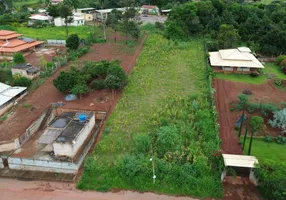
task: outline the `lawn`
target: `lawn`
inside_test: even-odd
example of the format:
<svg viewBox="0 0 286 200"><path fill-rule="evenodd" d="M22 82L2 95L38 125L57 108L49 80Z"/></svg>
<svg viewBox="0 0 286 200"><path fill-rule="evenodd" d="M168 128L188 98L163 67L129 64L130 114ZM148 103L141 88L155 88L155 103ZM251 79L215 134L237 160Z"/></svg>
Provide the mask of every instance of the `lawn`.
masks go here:
<svg viewBox="0 0 286 200"><path fill-rule="evenodd" d="M39 6L42 4L44 4L39 0L21 0L23 1L17 0L19 1L15 1L13 2L14 6L19 7L19 8L24 5L30 6L34 7Z"/></svg>
<svg viewBox="0 0 286 200"><path fill-rule="evenodd" d="M216 79L220 79L229 80L235 82L239 82L251 84L263 84L266 80L268 78L273 75L275 75L273 77L280 79L286 80L286 74L283 74L280 69L276 64L272 63L267 63L263 66L265 67L262 71L261 75L260 75L256 77L252 77L249 75L245 74L241 74L219 73L215 73L215 77Z"/></svg>
<svg viewBox="0 0 286 200"><path fill-rule="evenodd" d="M38 28L18 27L16 31L22 34L26 37L28 37L40 40L54 39L59 40L65 40L66 38L66 28L64 27L52 27ZM80 38L85 38L90 34L94 33L94 29L93 26L79 26L77 27L68 27L69 35L72 34L78 34ZM98 33L100 32L99 28L96 27L96 33Z"/></svg>
<svg viewBox="0 0 286 200"><path fill-rule="evenodd" d="M222 190L219 171L212 168L212 154L219 149L218 129L215 128L216 121L212 116L212 111L206 98L210 91L205 77L206 72L202 40L198 38L192 38L189 42L179 43L169 41L159 34L151 33L146 40L140 56L129 78L127 87L108 121L100 142L96 147L95 152L87 158L82 178L78 184L78 188L88 190L108 191L114 189L138 190L142 192L147 191L177 195L181 194L202 197L221 197ZM162 142L167 145L161 148L155 133L166 131L174 136L162 137ZM164 159L159 151L168 148L167 155L181 160L177 162ZM155 155L154 168L156 175L156 184L153 184L152 163L149 159ZM173 144L181 143L176 147L172 152ZM196 118L205 118L200 121Z"/></svg>
<svg viewBox="0 0 286 200"><path fill-rule="evenodd" d="M257 157L259 161L264 162L262 161L270 160L282 162L285 162L286 164L286 152L285 154L286 149L286 145L284 145L278 144L274 142L268 143L270 142L266 142L261 138L254 138L253 142L251 155L253 155ZM246 146L244 152L247 154L249 142L250 140L248 137L246 141Z"/></svg>

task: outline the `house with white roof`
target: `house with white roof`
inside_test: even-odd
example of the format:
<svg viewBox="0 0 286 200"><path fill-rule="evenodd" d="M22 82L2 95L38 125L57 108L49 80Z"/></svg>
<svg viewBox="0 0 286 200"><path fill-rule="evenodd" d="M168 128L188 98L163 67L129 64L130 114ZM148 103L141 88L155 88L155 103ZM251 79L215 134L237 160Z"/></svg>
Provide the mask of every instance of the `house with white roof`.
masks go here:
<svg viewBox="0 0 286 200"><path fill-rule="evenodd" d="M29 17L28 26L32 26L36 21L40 21L45 24L51 24L53 20L53 17L50 16L43 13L38 13L40 14L34 14Z"/></svg>
<svg viewBox="0 0 286 200"><path fill-rule="evenodd" d="M80 16L75 13L74 12L73 21L67 25L70 26L81 26L85 25L85 21L83 17ZM58 17L54 19L54 22L55 26L65 26L65 22L63 18L59 17Z"/></svg>
<svg viewBox="0 0 286 200"><path fill-rule="evenodd" d="M252 54L250 49L246 47L240 47L236 49L228 49L220 50L216 52L209 52L209 58L210 64L214 71L217 72L240 73L244 73L247 74L254 73L258 73L260 69L264 68L264 67L256 57Z"/></svg>
<svg viewBox="0 0 286 200"><path fill-rule="evenodd" d="M26 93L27 88L25 87L20 87L16 86L12 87L10 86L0 82L0 116L2 115L12 107L15 101L17 101L17 99L22 98Z"/></svg>

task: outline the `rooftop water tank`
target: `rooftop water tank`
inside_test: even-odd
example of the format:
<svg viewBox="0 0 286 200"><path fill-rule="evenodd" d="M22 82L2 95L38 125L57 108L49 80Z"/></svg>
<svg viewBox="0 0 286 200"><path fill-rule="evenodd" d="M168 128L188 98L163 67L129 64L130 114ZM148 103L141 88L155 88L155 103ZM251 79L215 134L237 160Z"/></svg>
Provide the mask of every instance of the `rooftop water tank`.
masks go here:
<svg viewBox="0 0 286 200"><path fill-rule="evenodd" d="M78 117L80 123L84 123L86 120L86 114L80 114Z"/></svg>

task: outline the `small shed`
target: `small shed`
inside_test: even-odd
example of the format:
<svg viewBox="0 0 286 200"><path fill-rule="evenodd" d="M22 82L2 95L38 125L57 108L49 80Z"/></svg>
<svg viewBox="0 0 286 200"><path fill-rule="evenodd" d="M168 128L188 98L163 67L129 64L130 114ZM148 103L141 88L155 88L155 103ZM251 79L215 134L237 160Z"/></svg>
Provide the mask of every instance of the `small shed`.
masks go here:
<svg viewBox="0 0 286 200"><path fill-rule="evenodd" d="M11 68L12 74L13 75L19 74L20 75L29 79L33 79L39 76L40 74L40 68L34 67L29 64L20 64L16 65Z"/></svg>
<svg viewBox="0 0 286 200"><path fill-rule="evenodd" d="M257 184L257 180L254 175L253 169L257 167L256 166L258 163L258 159L254 156L237 155L231 154L222 154L222 155L224 162L225 169L222 174L221 177L221 181L223 181L225 176L227 176L227 167L231 167L236 173L239 176L248 176L251 182L252 181L256 186Z"/></svg>

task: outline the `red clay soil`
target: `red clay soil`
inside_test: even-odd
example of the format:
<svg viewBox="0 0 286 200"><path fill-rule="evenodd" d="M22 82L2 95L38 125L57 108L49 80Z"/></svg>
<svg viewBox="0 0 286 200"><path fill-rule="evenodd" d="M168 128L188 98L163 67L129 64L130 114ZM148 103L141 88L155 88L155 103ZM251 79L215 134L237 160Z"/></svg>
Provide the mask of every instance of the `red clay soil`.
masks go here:
<svg viewBox="0 0 286 200"><path fill-rule="evenodd" d="M214 87L216 90L216 104L219 115L220 133L220 137L222 141L221 147L224 153L235 154L243 154L242 150L238 142L238 138L236 135L234 128L235 121L237 120L242 113L240 112L231 112L230 109L231 105L228 103L233 102L237 102L237 95L242 93L243 90L246 89L250 90L254 95L249 96L249 101L255 103L263 102L264 103L273 103L277 105L281 105L279 104L286 99L286 92L278 89L274 86L273 82L269 80L265 84L259 85L246 84L224 80L215 79L213 82ZM267 130L278 131L268 127Z"/></svg>
<svg viewBox="0 0 286 200"><path fill-rule="evenodd" d="M58 71L36 90L31 92L23 99L19 102L13 114L4 121L0 123L0 141L6 141L14 139L24 133L27 128L47 109L52 102L64 101L64 95L57 90L53 84L53 80L58 76L60 72L69 69L69 65L66 65L58 70ZM115 59L122 60L122 66L128 75L131 71L132 67L136 64L136 60L143 47L145 37L132 53L127 53L124 49L125 46L120 43L111 43L111 42L93 45L89 53L80 58L81 61L117 60ZM114 107L122 92L117 92L114 97L109 90L102 90L100 91L91 92L82 99L71 102L66 102L65 108L84 109L90 110L109 111L109 115ZM31 104L33 108L24 108L24 104Z"/></svg>

